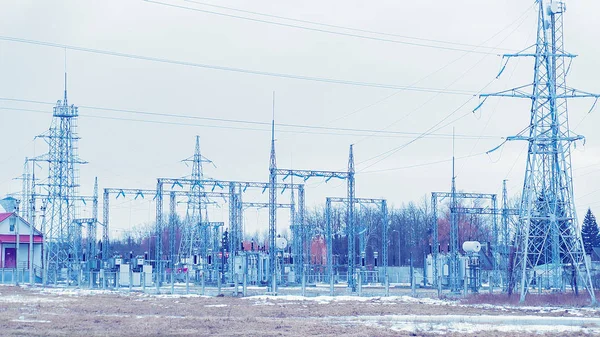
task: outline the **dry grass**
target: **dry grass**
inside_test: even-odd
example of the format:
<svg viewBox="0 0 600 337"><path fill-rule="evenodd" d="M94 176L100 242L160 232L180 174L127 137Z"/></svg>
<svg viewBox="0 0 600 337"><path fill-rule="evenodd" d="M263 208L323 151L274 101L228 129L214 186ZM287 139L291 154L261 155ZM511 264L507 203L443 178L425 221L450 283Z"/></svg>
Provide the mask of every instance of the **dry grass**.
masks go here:
<svg viewBox="0 0 600 337"><path fill-rule="evenodd" d="M265 300L230 297L160 297L144 295L139 293L123 294L104 294L71 296L63 294L44 293L37 289L24 289L16 287L0 287L0 334L12 336L181 336L403 336L440 336L429 331L409 332L394 331L385 326L370 326L365 324L332 322L332 317L403 315L445 315L449 314L478 315L502 315L507 313L502 311L465 306L429 305L420 303L386 302L375 299L363 302L351 301L334 301L324 304L313 301ZM492 331L472 334L472 336L515 336L515 333L501 333ZM450 333L449 336L464 336L464 333ZM523 333L516 336L531 336L535 334ZM556 316L552 312L546 316Z"/></svg>
<svg viewBox="0 0 600 337"><path fill-rule="evenodd" d="M556 307L586 307L591 305L590 297L587 293L583 293L576 296L574 294L566 293L529 294L527 295L524 303L519 303L519 294L513 294L510 297L505 294L486 294L484 293L471 295L461 301L461 303L468 304L486 304L499 305L522 306L528 306L545 307L549 306ZM596 299L600 294L600 293L596 292Z"/></svg>

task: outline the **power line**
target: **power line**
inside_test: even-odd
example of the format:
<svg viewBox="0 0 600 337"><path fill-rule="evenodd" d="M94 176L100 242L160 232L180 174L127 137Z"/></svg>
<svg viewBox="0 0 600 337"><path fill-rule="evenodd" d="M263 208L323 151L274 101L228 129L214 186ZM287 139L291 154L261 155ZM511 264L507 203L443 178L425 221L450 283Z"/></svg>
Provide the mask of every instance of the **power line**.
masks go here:
<svg viewBox="0 0 600 337"><path fill-rule="evenodd" d="M437 126L449 118L461 109L473 99L473 97L471 97L457 108L443 118L427 130L408 142L363 161L360 163L365 163L377 159L377 160L363 168L359 171L362 171L377 164L378 163L386 159L413 143L429 134L438 130L452 123L465 117L471 113L470 111L454 120L439 127ZM482 88L479 92L481 92L491 84L495 80L492 80Z"/></svg>
<svg viewBox="0 0 600 337"><path fill-rule="evenodd" d="M371 167L384 160L388 158L402 149L415 142L420 139L439 124L451 116L469 102L473 98L469 98L467 101L441 120L420 136L417 137L409 142L387 151L380 154L364 161L362 163L368 162L379 157L383 157L382 158L368 165L365 169ZM438 130L445 126L450 124L457 120L461 119L470 113L468 113L451 122L444 125L444 126L436 128L434 131ZM493 81L493 79L481 89L479 93L489 86ZM482 61L480 60L478 63ZM474 68L468 69L470 70Z"/></svg>
<svg viewBox="0 0 600 337"><path fill-rule="evenodd" d="M406 115L390 124L381 130L385 130L388 128L405 119L413 113L419 110L435 99L439 95L435 93L435 95L413 110ZM511 36L525 21L528 11L521 13L518 19L513 22L508 26L505 29L516 23L520 20L522 21L496 46L498 46ZM479 65L488 55L481 57L481 59L468 69L456 79L449 84L445 88L451 87ZM490 39L486 40L486 42L489 41L502 32L502 30L492 36ZM357 142L361 142L370 137L368 135ZM528 10L533 6L532 4ZM388 157L387 155L384 159Z"/></svg>
<svg viewBox="0 0 600 337"><path fill-rule="evenodd" d="M407 118L412 114L417 111L421 109L431 102L436 98L437 98L438 94L435 94L426 101L399 119L393 122L382 129L377 131L384 131L388 128L394 125ZM447 86L449 87L456 83L468 73L476 67L479 63L483 61L484 57L480 61L476 63L470 68ZM369 138L372 135L367 135L355 143L359 143ZM473 98L471 97L467 102Z"/></svg>
<svg viewBox="0 0 600 337"><path fill-rule="evenodd" d="M224 71L291 79L357 86L423 92L436 93L440 93L452 95L462 95L471 96L478 93L467 90L442 90L434 88L416 87L388 84L368 82L354 81L330 78L318 77L253 70L239 68L174 60L163 58L146 56L98 49L88 48L57 43L35 40L4 36L0 35L0 40L12 42L44 46L83 52L141 60L169 64Z"/></svg>
<svg viewBox="0 0 600 337"><path fill-rule="evenodd" d="M222 9L272 18L286 20L295 22L304 23L326 27L365 33L402 38L412 40L437 43L455 45L459 46L480 48L497 50L514 51L510 49L504 49L486 46L481 44L478 45L474 44L469 44L457 42L423 38L384 32L356 28L313 21L293 18L270 14L252 11L206 3L198 1L188 0L181 0L183 1L200 5L205 6ZM534 6L532 5L526 10L529 10Z"/></svg>
<svg viewBox="0 0 600 337"><path fill-rule="evenodd" d="M350 33L338 32L329 30L289 24L271 21L224 13L179 5L150 0L142 0L146 2L181 9L215 15L251 21L286 27L331 34L343 36L363 39L383 42L387 42L419 47L433 48L441 50L466 52L478 54L496 55L500 57L500 54L483 51L476 51L465 49L450 47L439 46L428 44L402 41L396 40L362 35Z"/></svg>
<svg viewBox="0 0 600 337"><path fill-rule="evenodd" d="M135 122L142 122L159 124L202 127L252 131L269 132L271 123L263 122L201 117L186 115L173 115L132 110L126 110L110 108L104 108L85 106L78 106L82 108L118 112L174 118L184 118L232 123L253 124L268 127L263 129L259 128L226 126L220 125L196 124L156 120L126 118L122 117L114 117L102 115L96 115L84 113L80 114L82 116L100 119ZM359 136L358 132L375 132L378 130L327 127L283 123L275 125L281 127L307 129L327 130L332 132L316 131L290 130L280 130L281 132L307 134L347 136ZM391 131L381 131L379 137L406 138L410 138L419 133L413 132ZM43 110L4 107L0 107L0 110L6 110L41 113L50 114L51 112ZM449 134L440 133L427 135L429 138L448 139L453 136ZM476 136L466 135L457 135L457 138L467 140L476 138ZM41 104L53 104L39 101L20 100L16 100ZM499 139L499 136L485 136L491 139ZM1 97L0 100L7 100ZM16 99L8 99L13 101Z"/></svg>
<svg viewBox="0 0 600 337"><path fill-rule="evenodd" d="M499 101L496 101L496 103L493 108L492 111L482 129L480 134L484 135L483 134L487 128L489 124L496 112L498 107ZM476 147L478 146L480 139L478 139L472 147L469 153L470 154L474 152ZM458 171L462 171L465 166L467 165L468 161L469 160L465 160L462 164ZM510 77L509 75L509 80L512 79L517 67L514 67L511 72ZM519 64L520 60L520 58L517 62L517 66Z"/></svg>
<svg viewBox="0 0 600 337"><path fill-rule="evenodd" d="M450 162L453 160L451 159L444 159L442 160L441 160L430 162L419 164L412 165L393 168L382 169L378 170L364 171L359 172L359 174L364 174L377 173L393 171L420 167L427 166L435 165L437 164ZM465 156L454 158L457 160L463 159L480 156L486 154L486 152L483 152L475 154L470 154Z"/></svg>
<svg viewBox="0 0 600 337"><path fill-rule="evenodd" d="M481 132L482 135L484 133L497 109L499 101L497 101L492 110L492 112L488 118ZM512 79L521 60L519 57L516 65L512 69L508 80ZM532 31L529 35L526 40L526 44L528 45L530 40L533 35L534 31ZM505 178L508 178L508 176L514 168L516 164L516 161L511 167ZM479 143L479 141L476 141L471 150L470 153L474 151L476 147ZM465 167L468 161L463 162L462 167L458 170L461 171ZM523 152L522 149L517 159L517 161ZM533 6L536 4L534 3L531 5ZM502 155L502 151L501 153L500 155ZM506 90L506 85L505 88Z"/></svg>

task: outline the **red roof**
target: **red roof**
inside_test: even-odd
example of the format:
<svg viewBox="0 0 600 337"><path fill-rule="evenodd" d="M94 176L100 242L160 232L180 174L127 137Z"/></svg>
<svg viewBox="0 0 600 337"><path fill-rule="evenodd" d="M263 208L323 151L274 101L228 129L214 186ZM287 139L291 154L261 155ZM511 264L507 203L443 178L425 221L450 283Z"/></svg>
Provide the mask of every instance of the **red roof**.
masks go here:
<svg viewBox="0 0 600 337"><path fill-rule="evenodd" d="M15 213L0 213L0 222L2 222L8 218Z"/></svg>

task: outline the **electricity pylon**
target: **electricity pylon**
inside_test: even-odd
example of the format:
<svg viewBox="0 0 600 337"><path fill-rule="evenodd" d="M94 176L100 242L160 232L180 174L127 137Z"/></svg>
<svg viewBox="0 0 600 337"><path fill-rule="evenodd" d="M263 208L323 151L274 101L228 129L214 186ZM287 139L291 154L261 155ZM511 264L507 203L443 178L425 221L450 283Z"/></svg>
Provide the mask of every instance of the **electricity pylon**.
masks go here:
<svg viewBox="0 0 600 337"><path fill-rule="evenodd" d="M524 302L528 290L535 282L564 291L566 274L573 291L578 294L578 281L588 290L592 303L596 304L588 265L586 261L574 204L570 144L584 137L572 133L568 124L567 99L583 97L599 98L600 96L570 88L565 84L569 68L566 63L576 56L564 51L563 18L566 9L565 1L551 0L537 0L538 15L536 44L520 53L504 55L507 61L514 57L532 57L535 63L533 83L497 93L481 95L486 98L490 96L512 97L530 99L532 103L530 125L524 132L506 140L524 140L528 142L528 155L520 208L513 269L515 283L520 279L520 301ZM509 285L509 292L517 285Z"/></svg>
<svg viewBox="0 0 600 337"><path fill-rule="evenodd" d="M78 226L74 221L76 217L76 201L79 191L78 165L86 163L79 158L77 143L79 138L76 133L78 113L78 108L73 105L68 105L65 73L65 88L63 101L59 100L53 110L53 117L49 132L41 137L45 139L49 147L49 152L36 160L45 161L49 163L49 171L47 184L43 184L47 191L46 205L43 209L42 231L44 235L44 284L51 281L55 283L61 278L61 270L67 268L69 275L71 265L77 258L79 248L75 244L81 240Z"/></svg>
<svg viewBox="0 0 600 337"><path fill-rule="evenodd" d="M192 162L192 170L191 179L198 182L190 186L190 191L184 227L182 231L182 237L179 249L179 256L180 260L186 257L190 258L195 254L200 254L205 257L211 242L205 240L210 233L207 227L201 225L204 220L202 214L202 210L205 209L208 201L202 194L204 191L204 186L200 183L204 179L203 168L203 163L213 163L209 160L200 154L200 137L196 135L196 141L194 155L184 161Z"/></svg>

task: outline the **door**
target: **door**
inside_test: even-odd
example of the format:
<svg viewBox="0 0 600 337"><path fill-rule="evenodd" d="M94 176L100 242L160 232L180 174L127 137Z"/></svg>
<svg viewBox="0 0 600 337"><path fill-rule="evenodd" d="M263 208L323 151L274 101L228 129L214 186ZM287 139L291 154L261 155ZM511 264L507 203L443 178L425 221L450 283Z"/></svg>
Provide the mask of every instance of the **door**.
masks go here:
<svg viewBox="0 0 600 337"><path fill-rule="evenodd" d="M5 248L5 257L4 268L15 268L16 266L16 249L14 248Z"/></svg>

